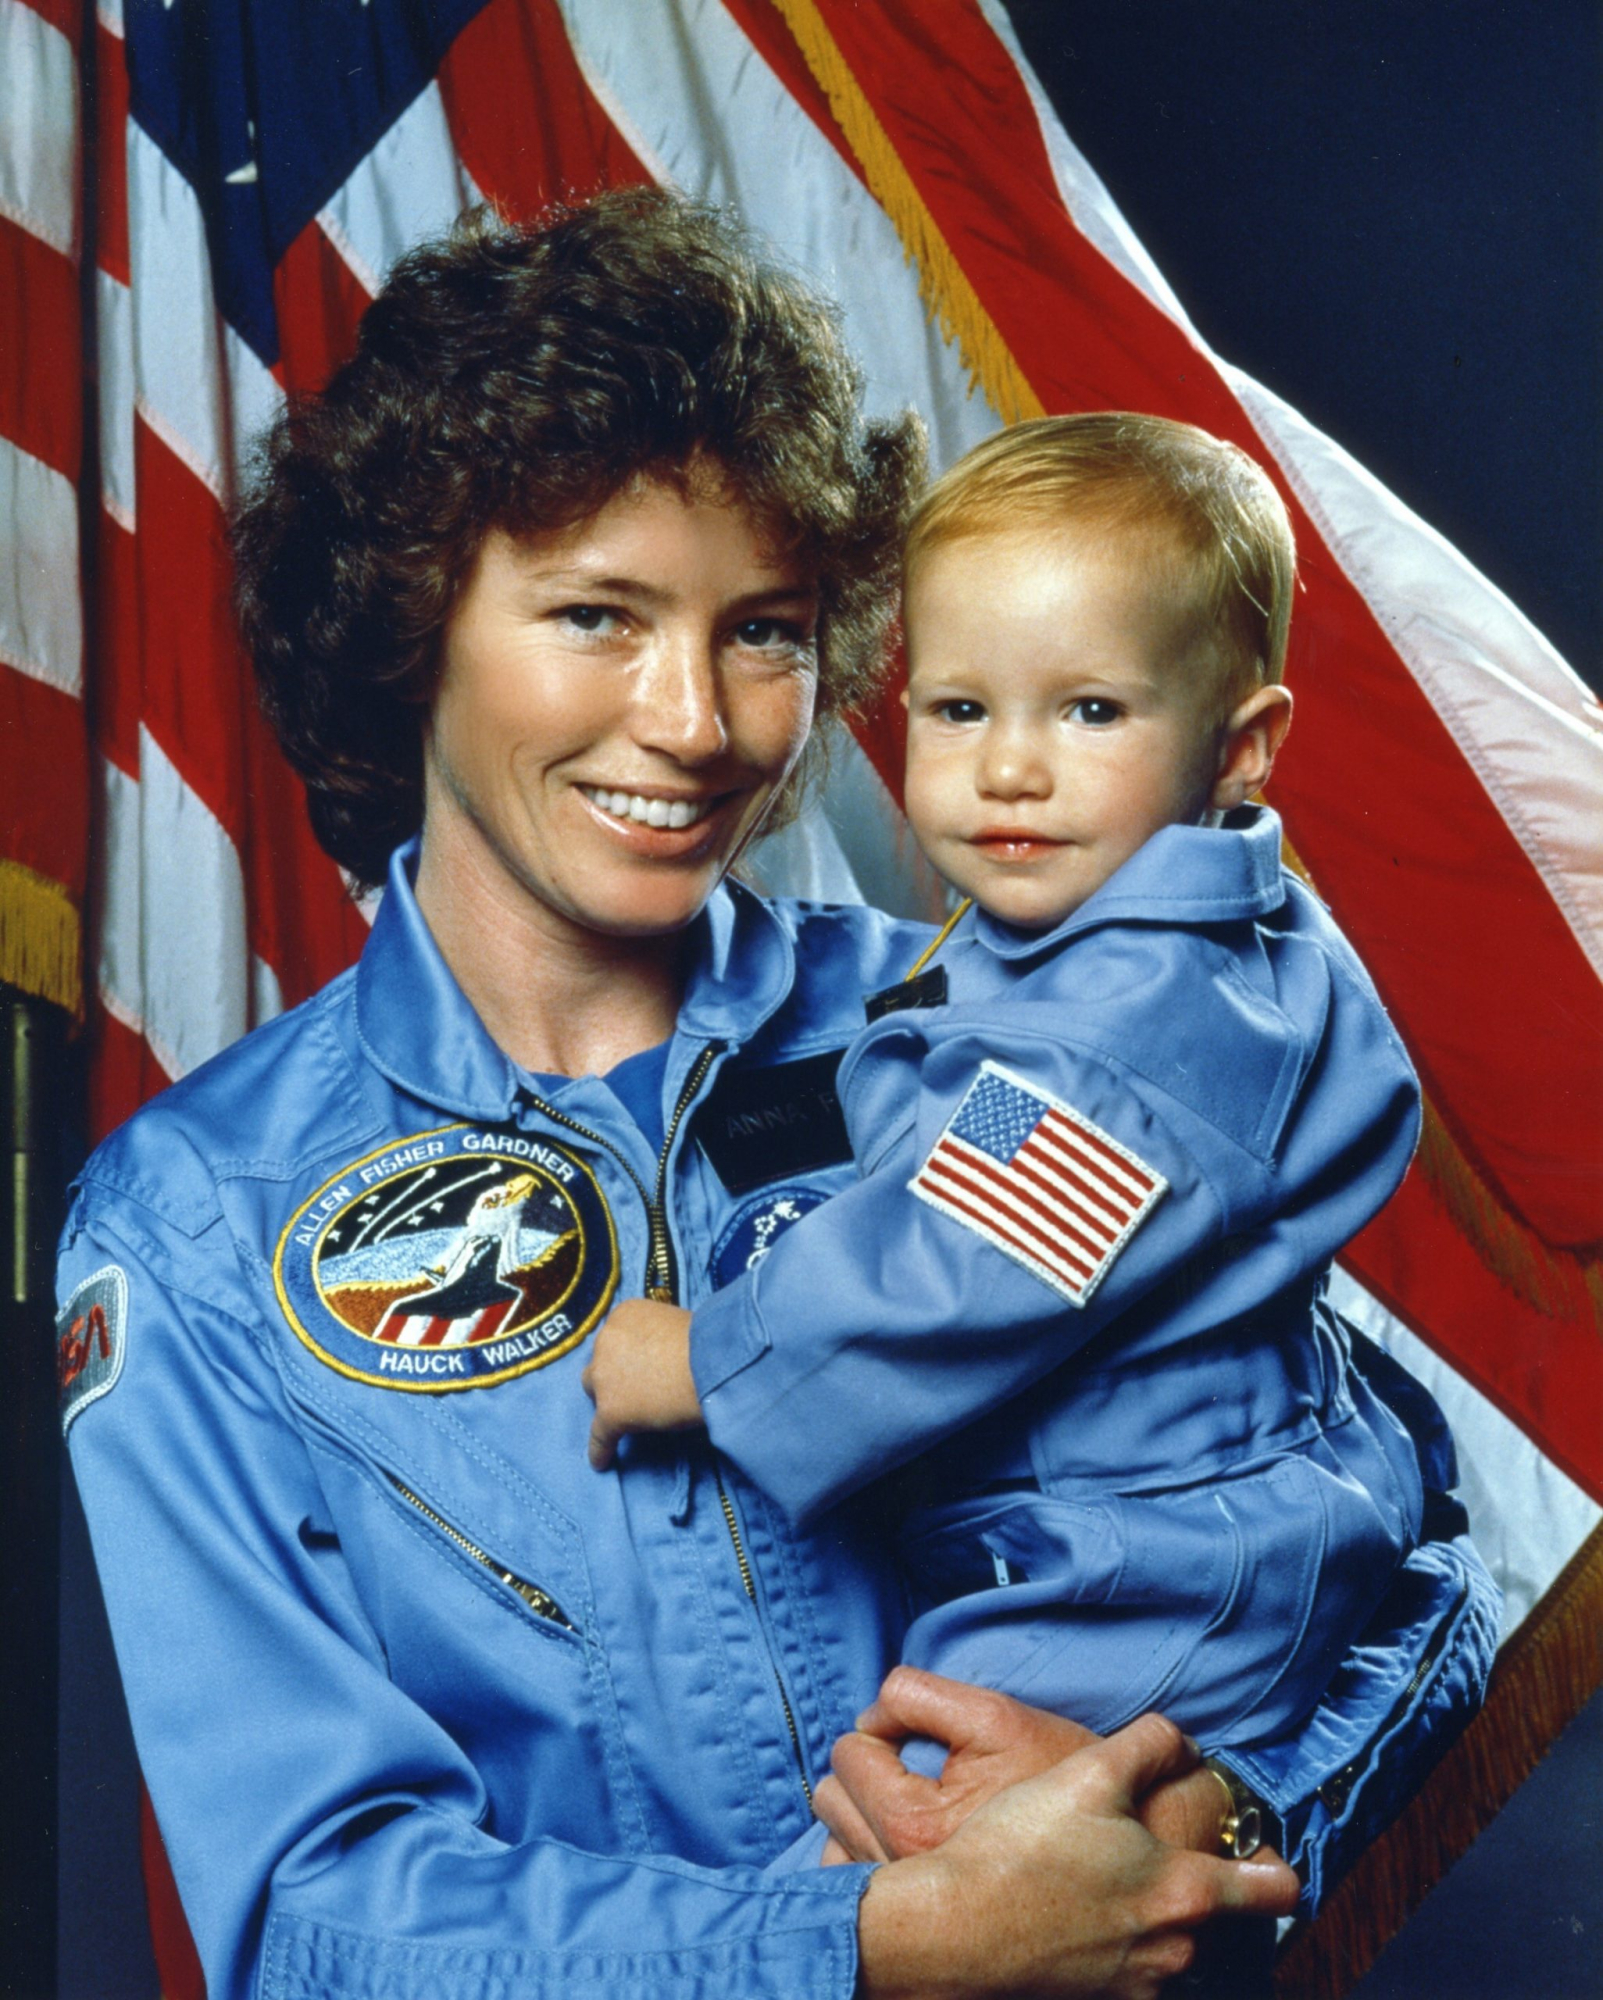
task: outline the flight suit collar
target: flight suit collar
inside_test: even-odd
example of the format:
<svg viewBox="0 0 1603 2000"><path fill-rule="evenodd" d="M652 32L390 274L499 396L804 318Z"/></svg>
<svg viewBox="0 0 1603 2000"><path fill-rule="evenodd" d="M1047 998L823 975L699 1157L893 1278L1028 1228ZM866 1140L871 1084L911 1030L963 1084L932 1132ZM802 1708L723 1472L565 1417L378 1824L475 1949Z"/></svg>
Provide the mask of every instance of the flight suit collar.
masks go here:
<svg viewBox="0 0 1603 2000"><path fill-rule="evenodd" d="M420 844L415 838L396 851L391 860L386 889L356 972L356 1030L365 1054L393 1084L413 1096L479 1122L496 1123L511 1120L522 1083L514 1064L494 1042L449 969L418 906L413 887ZM788 935L762 899L740 885L720 885L693 927L698 934L677 1034L701 1044L714 1040L737 1043L749 1037L781 1005L794 979L794 955ZM669 1074L680 1066L677 1050Z"/></svg>
<svg viewBox="0 0 1603 2000"><path fill-rule="evenodd" d="M1203 923L1260 918L1278 908L1285 900L1279 815L1267 807L1246 807L1230 814L1223 825L1213 828L1173 825L1160 829L1091 897L1050 932L1023 930L977 910L974 935L1002 959L1021 959L1055 947L1081 933L1113 922Z"/></svg>

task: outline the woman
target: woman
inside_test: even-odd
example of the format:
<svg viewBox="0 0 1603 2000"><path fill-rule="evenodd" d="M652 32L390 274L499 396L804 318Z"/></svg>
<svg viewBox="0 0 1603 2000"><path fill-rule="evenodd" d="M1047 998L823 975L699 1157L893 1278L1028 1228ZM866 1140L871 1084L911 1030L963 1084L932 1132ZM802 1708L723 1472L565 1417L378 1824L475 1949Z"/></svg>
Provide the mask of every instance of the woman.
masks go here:
<svg viewBox="0 0 1603 2000"><path fill-rule="evenodd" d="M922 939L873 912L769 906L724 879L746 842L781 809L813 722L862 692L876 654L898 524L920 460L912 426L865 427L829 315L694 206L644 193L609 197L533 236L478 227L407 259L365 321L360 350L320 401L280 423L238 530L245 630L321 840L357 882L389 884L360 966L148 1107L90 1162L64 1239L64 1328L94 1326L98 1355L64 1402L145 1769L213 1994L1151 1992L1212 1910L1290 1908L1291 1876L1164 1849L1129 1818L1130 1799L1192 1761L1176 1733L1151 1719L981 1806L943 1848L879 1868L761 1869L809 1830L811 1785L895 1652L900 1606L865 1508L799 1537L702 1444L636 1454L627 1481L587 1469L583 1344L616 1294L695 1298L778 1196L808 1207L850 1171L827 1084L867 994L904 973ZM950 1809L1063 1752L1067 1725L926 1687L965 1746ZM861 1853L894 1828L896 1782L856 1753L834 1819Z"/></svg>

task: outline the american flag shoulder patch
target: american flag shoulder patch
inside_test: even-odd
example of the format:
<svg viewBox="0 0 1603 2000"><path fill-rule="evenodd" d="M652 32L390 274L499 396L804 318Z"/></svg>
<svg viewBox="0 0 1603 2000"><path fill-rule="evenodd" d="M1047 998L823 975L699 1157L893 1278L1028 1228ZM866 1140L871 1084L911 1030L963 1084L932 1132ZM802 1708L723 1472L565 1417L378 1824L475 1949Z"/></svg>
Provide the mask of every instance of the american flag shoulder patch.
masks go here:
<svg viewBox="0 0 1603 2000"><path fill-rule="evenodd" d="M1164 1177L1081 1112L991 1061L986 1061L909 1186L919 1198L974 1232L1034 1274L1077 1308L1086 1304L1123 1249L1170 1185Z"/></svg>

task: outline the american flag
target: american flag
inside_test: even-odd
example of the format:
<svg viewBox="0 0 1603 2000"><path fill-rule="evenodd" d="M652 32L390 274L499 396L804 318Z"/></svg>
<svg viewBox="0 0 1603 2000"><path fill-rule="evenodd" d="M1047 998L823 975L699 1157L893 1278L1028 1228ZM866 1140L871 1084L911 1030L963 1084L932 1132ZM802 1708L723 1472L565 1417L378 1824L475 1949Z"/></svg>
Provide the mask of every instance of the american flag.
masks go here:
<svg viewBox="0 0 1603 2000"><path fill-rule="evenodd" d="M979 1235L1039 1277L1075 1306L1083 1306L1168 1186L1169 1182L1087 1117L995 1063L986 1061L909 1186L920 1198Z"/></svg>
<svg viewBox="0 0 1603 2000"><path fill-rule="evenodd" d="M0 978L87 1016L95 1132L351 961L366 923L308 833L299 793L258 717L229 616L224 521L253 434L288 395L324 381L396 256L482 197L519 216L607 184L657 178L734 205L840 302L876 414L917 405L942 466L1002 423L1044 411L1131 407L1198 422L1259 456L1281 483L1298 531L1302 577L1288 669L1300 716L1273 788L1293 852L1366 960L1426 1082L1426 1142L1403 1190L1344 1256L1341 1303L1427 1380L1453 1419L1475 1530L1509 1597L1506 1657L1489 1711L1422 1807L1408 1868L1382 1850L1351 1890L1341 1949L1302 1953L1307 1990L1337 1991L1599 1681L1603 1588L1603 1178L1597 1171L1596 1080L1603 1067L1603 711L1538 632L1429 527L1281 399L1212 352L1045 100L999 0L625 0L207 0L0 0L0 735L7 763L0 842ZM898 808L902 711L890 700L855 726L820 808L762 857L770 887L940 913L940 891L906 839ZM168 1901L157 1900L164 1989L175 2000L197 1990Z"/></svg>

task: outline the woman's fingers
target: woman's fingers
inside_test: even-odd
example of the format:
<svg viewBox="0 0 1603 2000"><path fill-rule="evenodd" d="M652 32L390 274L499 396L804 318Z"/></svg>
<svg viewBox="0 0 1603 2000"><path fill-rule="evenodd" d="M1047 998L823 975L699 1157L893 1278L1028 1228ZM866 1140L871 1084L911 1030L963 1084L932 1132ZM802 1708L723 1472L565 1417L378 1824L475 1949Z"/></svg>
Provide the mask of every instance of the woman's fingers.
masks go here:
<svg viewBox="0 0 1603 2000"><path fill-rule="evenodd" d="M1085 1768L1099 1770L1115 1790L1106 1803L1114 1809L1133 1815L1138 1801L1161 1782L1184 1775L1196 1766L1201 1755L1198 1745L1167 1718L1149 1712L1088 1751L1091 1761Z"/></svg>
<svg viewBox="0 0 1603 2000"><path fill-rule="evenodd" d="M847 1788L836 1776L823 1778L816 1790L813 1803L815 1815L829 1829L831 1837L825 1848L825 1861L831 1858L865 1862L883 1862L892 1858ZM839 1850L832 1858L831 1849Z"/></svg>
<svg viewBox="0 0 1603 2000"><path fill-rule="evenodd" d="M1144 1791L1189 1769L1197 1749L1175 1726L1154 1715L1072 1753L1041 1775L1008 1787L972 1814L942 1848L894 1861L874 1875L860 1910L864 1993L944 1990L1149 2000L1192 1960L1196 1928L1221 1912L1282 1914L1296 1904L1297 1879L1280 1864L1240 1864L1167 1846L1153 1838L1133 1816L1133 1803ZM865 1758L889 1747L866 1735L855 1740Z"/></svg>
<svg viewBox="0 0 1603 2000"><path fill-rule="evenodd" d="M1098 1738L1080 1724L994 1691L903 1665L891 1670L873 1704L857 1720L857 1730L894 1742L921 1735L947 1744L952 1750L970 1753L1004 1753L1031 1761L1040 1769Z"/></svg>
<svg viewBox="0 0 1603 2000"><path fill-rule="evenodd" d="M937 1780L907 1770L894 1748L879 1738L855 1732L838 1738L830 1757L836 1783L870 1842L858 1858L883 1859L927 1851L949 1838L964 1814L954 1813ZM825 1821L839 1834L832 1818Z"/></svg>

